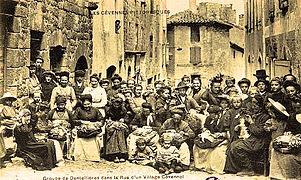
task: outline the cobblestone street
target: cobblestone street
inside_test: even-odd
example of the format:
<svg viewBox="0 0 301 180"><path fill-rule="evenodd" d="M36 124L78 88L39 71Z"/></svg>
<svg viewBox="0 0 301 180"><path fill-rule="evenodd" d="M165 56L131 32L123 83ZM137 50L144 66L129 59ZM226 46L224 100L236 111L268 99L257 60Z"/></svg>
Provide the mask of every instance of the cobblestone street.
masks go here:
<svg viewBox="0 0 301 180"><path fill-rule="evenodd" d="M223 175L209 174L204 172L198 171L188 171L178 174L174 173L167 176L159 174L156 170L150 167L136 165L128 162L119 164L114 164L114 163L103 160L99 163L95 162L81 161L68 161L62 166L55 168L51 171L36 171L30 168L26 168L24 164L21 159L14 159L12 164L7 164L7 168L0 170L1 179L16 179L20 180L25 179L32 179L37 180L41 179L46 180L56 180L66 178L64 179L75 180L104 179L114 179L114 176L119 179L186 179L190 179L188 180L197 179L204 180L209 177L216 177L220 179L245 179L260 180L268 178L262 176L246 177L239 177L232 175ZM135 174L134 176L131 174Z"/></svg>

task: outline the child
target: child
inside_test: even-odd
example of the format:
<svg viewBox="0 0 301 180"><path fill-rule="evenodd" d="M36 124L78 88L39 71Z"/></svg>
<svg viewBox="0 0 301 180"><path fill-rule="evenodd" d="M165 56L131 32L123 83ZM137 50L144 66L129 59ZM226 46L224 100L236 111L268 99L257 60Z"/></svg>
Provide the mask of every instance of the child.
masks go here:
<svg viewBox="0 0 301 180"><path fill-rule="evenodd" d="M129 159L134 163L141 165L148 165L153 166L154 164L154 154L152 150L146 144L146 140L143 138L138 138L136 141L136 151L132 158Z"/></svg>
<svg viewBox="0 0 301 180"><path fill-rule="evenodd" d="M229 139L229 144L238 139L238 135L240 135L236 132L239 131L239 128L237 128L237 124L238 126L240 122L239 118L240 119L241 114L244 114L244 110L242 107L242 97L238 95L235 96L231 97L230 101L231 109L228 110L225 116L225 128L226 128Z"/></svg>
<svg viewBox="0 0 301 180"><path fill-rule="evenodd" d="M163 134L163 140L162 145L158 148L157 153L155 165L155 168L161 173L169 174L175 172L176 165L179 158L179 151L175 146L171 146L172 141L172 137L166 134Z"/></svg>

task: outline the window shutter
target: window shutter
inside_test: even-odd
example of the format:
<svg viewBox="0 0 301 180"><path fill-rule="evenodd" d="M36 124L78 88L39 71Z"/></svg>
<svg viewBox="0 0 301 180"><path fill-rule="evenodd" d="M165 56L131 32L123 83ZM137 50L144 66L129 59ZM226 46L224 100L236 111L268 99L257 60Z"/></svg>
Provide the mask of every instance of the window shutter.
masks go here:
<svg viewBox="0 0 301 180"><path fill-rule="evenodd" d="M190 63L195 65L201 63L201 48L199 47L190 47Z"/></svg>
<svg viewBox="0 0 301 180"><path fill-rule="evenodd" d="M196 61L195 48L194 47L190 47L190 63L195 64L196 64L195 59Z"/></svg>

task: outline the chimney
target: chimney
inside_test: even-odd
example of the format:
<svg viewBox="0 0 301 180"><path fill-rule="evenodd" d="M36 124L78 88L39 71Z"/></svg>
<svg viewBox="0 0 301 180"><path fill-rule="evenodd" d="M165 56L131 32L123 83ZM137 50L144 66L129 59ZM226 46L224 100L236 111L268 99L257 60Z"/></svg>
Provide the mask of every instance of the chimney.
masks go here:
<svg viewBox="0 0 301 180"><path fill-rule="evenodd" d="M197 12L196 0L189 0L189 10L191 10L193 12Z"/></svg>

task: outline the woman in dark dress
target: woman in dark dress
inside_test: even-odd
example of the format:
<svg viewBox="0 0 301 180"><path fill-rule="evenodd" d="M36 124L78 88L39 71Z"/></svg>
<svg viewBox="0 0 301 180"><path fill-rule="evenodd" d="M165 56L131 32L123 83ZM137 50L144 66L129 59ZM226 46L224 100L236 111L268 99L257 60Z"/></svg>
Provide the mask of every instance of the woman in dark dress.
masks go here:
<svg viewBox="0 0 301 180"><path fill-rule="evenodd" d="M129 130L128 126L124 123L126 118L127 112L125 108L124 107L122 99L118 95L114 95L112 101L112 105L111 105L106 113L106 124L105 128L106 132L105 137L105 154L107 159L110 160L114 160L115 163L124 162L128 152L127 148L126 139L127 136L129 132Z"/></svg>
<svg viewBox="0 0 301 180"><path fill-rule="evenodd" d="M239 139L231 143L227 152L227 156L226 163L224 171L228 173L236 173L240 172L241 174L248 175L255 175L252 165L251 160L259 157L255 157L257 152L259 152L269 145L270 138L268 133L265 131L264 127L265 123L270 117L265 110L264 105L264 101L262 97L257 94L252 100L252 118L247 118L246 121L250 124L248 128L250 136L245 139Z"/></svg>
<svg viewBox="0 0 301 180"><path fill-rule="evenodd" d="M38 142L35 138L33 132L37 119L33 116L31 116L31 112L27 109L25 109L20 113L22 116L22 124L17 126L14 130L14 135L16 140L17 146L17 151L16 155L24 159L27 166L31 166L33 169L40 170L49 170L55 167L57 162L56 157L56 153L54 144L52 141L46 142Z"/></svg>

